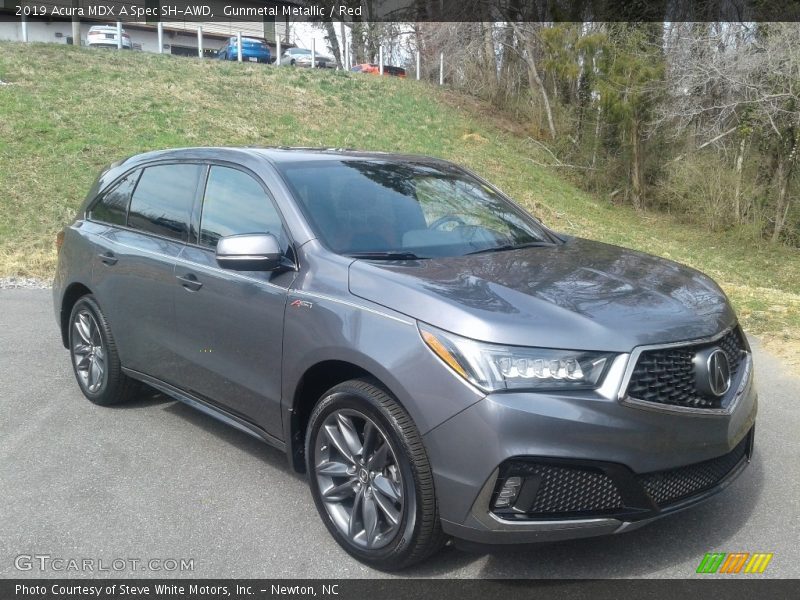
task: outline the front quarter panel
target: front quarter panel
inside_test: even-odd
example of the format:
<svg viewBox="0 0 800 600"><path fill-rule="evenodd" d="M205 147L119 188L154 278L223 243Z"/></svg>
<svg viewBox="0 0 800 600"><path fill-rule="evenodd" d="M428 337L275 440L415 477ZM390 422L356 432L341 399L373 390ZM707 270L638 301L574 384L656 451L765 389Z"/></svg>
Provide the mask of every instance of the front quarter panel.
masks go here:
<svg viewBox="0 0 800 600"><path fill-rule="evenodd" d="M483 394L453 373L424 345L415 322L407 316L352 296L347 291L347 258L317 256L316 265L300 275L289 295L285 317L283 399L285 409L291 410L295 391L304 373L320 362L332 360L348 362L367 371L382 382L412 417L421 435L483 398Z"/></svg>

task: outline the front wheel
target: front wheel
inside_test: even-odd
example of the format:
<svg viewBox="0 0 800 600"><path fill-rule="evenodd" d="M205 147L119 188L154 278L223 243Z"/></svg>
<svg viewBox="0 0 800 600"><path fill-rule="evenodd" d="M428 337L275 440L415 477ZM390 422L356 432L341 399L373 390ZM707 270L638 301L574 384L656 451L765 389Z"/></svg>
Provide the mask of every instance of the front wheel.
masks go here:
<svg viewBox="0 0 800 600"><path fill-rule="evenodd" d="M422 560L438 550L444 543L435 496L431 469L419 434L411 418L389 394L370 380L352 380L334 387L323 396L311 415L306 437L306 460L312 494L318 510L330 533L347 552L369 565L386 570L400 569Z"/></svg>

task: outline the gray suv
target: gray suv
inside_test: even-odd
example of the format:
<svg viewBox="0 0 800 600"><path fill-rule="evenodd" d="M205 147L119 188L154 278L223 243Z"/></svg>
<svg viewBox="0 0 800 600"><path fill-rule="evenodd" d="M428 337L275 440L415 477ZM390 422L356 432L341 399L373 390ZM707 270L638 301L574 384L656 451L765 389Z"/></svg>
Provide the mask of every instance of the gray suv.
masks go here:
<svg viewBox="0 0 800 600"><path fill-rule="evenodd" d="M750 461L757 404L750 348L725 295L713 281L697 271L660 258L551 231L484 180L448 162L425 157L310 149L199 148L150 152L115 163L100 174L75 220L59 236L59 263L53 289L56 317L82 393L95 404L111 405L135 398L144 383L285 451L294 469L307 474L315 504L330 533L348 553L378 568L399 569L429 556L449 538L482 544L518 543L620 533L697 503L727 486Z"/></svg>

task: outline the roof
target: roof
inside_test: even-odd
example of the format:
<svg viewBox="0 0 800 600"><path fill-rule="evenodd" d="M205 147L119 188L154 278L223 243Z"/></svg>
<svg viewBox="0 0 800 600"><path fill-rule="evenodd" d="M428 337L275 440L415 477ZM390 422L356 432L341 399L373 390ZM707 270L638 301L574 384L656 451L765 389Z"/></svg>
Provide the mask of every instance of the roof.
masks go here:
<svg viewBox="0 0 800 600"><path fill-rule="evenodd" d="M244 154L265 159L273 163L282 163L327 160L338 160L345 158L351 160L391 160L395 161L446 165L447 161L430 156L337 148L277 147L194 147L159 150L136 155L123 160L119 164L129 164L161 159L205 159L222 158L235 159L236 154Z"/></svg>

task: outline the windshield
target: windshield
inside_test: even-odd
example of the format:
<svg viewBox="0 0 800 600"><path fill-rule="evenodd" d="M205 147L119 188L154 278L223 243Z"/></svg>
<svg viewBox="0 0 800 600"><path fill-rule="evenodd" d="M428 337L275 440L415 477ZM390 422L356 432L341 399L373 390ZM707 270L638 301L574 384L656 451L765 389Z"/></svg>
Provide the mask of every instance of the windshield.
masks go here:
<svg viewBox="0 0 800 600"><path fill-rule="evenodd" d="M324 244L338 254L393 259L460 256L472 253L508 249L528 245L558 243L533 218L487 186L459 169L418 163L344 159L280 163L276 165L290 186L315 231Z"/></svg>

